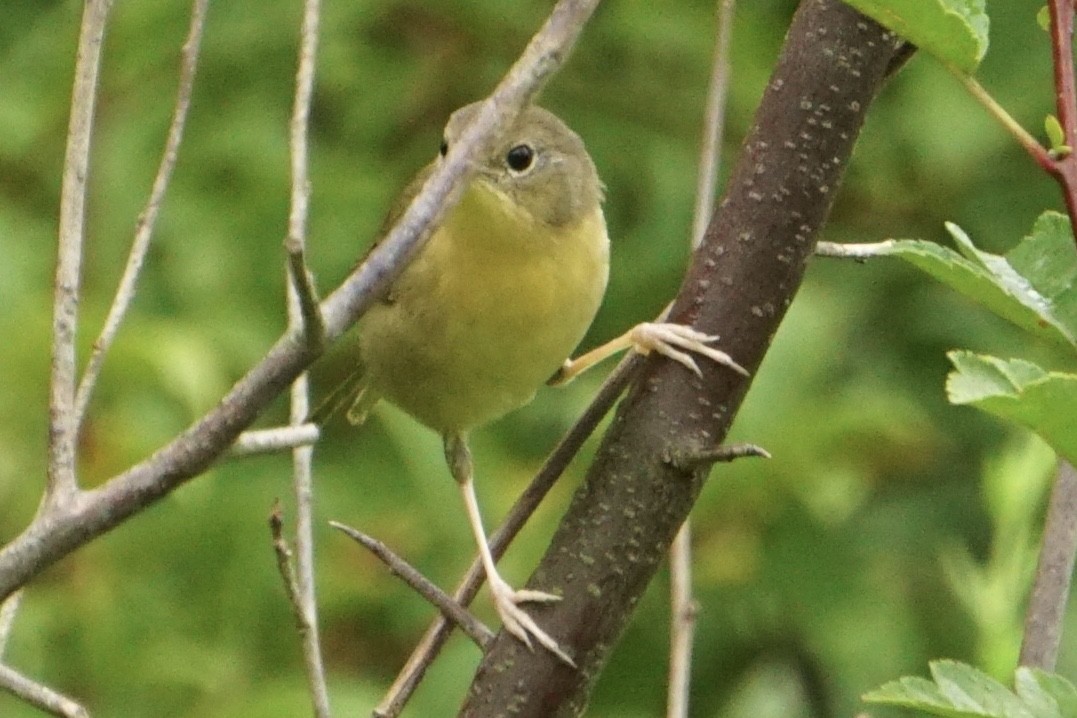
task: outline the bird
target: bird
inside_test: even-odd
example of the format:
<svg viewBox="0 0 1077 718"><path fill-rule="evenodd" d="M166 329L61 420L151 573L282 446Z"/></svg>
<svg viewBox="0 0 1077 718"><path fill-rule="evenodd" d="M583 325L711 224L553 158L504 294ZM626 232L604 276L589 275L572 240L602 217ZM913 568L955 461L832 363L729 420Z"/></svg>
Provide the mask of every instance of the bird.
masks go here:
<svg viewBox="0 0 1077 718"><path fill-rule="evenodd" d="M575 662L520 604L558 601L562 597L533 589L516 590L499 574L490 551L475 490L475 468L468 440L470 432L530 402L543 385L563 385L606 357L630 348L645 354L655 350L699 374L696 353L742 374L748 373L727 354L710 345L717 339L682 324L645 322L575 360L569 357L590 327L602 301L608 281L610 244L603 210L604 186L580 136L549 110L530 104L519 113L492 151L474 160L474 177L423 248L358 323L358 341L348 358L350 373L322 405L324 414L346 405L348 419L359 425L378 401L387 400L441 436L448 470L459 488L496 610L504 628L532 650L532 638L568 665ZM379 236L385 236L482 107L479 101L455 111L447 122L438 155L404 188L385 220Z"/></svg>

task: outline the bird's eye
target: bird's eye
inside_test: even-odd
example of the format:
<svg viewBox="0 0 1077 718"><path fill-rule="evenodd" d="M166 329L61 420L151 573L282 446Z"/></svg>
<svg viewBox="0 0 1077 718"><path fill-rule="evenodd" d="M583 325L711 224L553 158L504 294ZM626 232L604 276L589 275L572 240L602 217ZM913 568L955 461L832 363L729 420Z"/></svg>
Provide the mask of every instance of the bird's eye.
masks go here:
<svg viewBox="0 0 1077 718"><path fill-rule="evenodd" d="M447 140L443 139L440 145L439 153L442 157L446 156L448 151L449 146Z"/></svg>
<svg viewBox="0 0 1077 718"><path fill-rule="evenodd" d="M524 144L513 146L506 155L506 162L510 169L517 173L521 173L529 169L533 164L535 153L531 146Z"/></svg>

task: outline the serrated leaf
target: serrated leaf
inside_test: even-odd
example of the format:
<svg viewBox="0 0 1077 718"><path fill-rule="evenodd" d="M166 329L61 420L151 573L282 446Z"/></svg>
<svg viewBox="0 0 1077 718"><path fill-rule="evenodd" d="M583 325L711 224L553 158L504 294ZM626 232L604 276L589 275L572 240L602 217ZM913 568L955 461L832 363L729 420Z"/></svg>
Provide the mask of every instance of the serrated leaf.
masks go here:
<svg viewBox="0 0 1077 718"><path fill-rule="evenodd" d="M866 702L903 707L946 718L1075 718L1062 705L1070 706L1069 699L1077 697L1068 681L1052 674L1020 668L1017 674L1018 693L1014 692L985 673L971 666L954 661L943 660L930 663L933 681L917 677L907 677L889 683L861 697Z"/></svg>
<svg viewBox="0 0 1077 718"><path fill-rule="evenodd" d="M1057 700L1041 686L1032 673L1027 668L1019 668L1015 677L1015 690L1017 694L1037 718L1062 718Z"/></svg>
<svg viewBox="0 0 1077 718"><path fill-rule="evenodd" d="M908 708L947 718L982 718L982 713L972 713L957 709L941 692L935 683L920 677L904 677L896 681L893 681L863 695L862 700L866 702Z"/></svg>
<svg viewBox="0 0 1077 718"><path fill-rule="evenodd" d="M974 73L985 54L988 46L989 19L985 11L984 0L845 0L849 4L942 61L970 75Z"/></svg>
<svg viewBox="0 0 1077 718"><path fill-rule="evenodd" d="M1072 463L1077 462L1077 375L1057 372L1048 372L1034 364L1020 359L1006 360L965 351L953 351L947 354L956 369L948 375L946 388L951 403L972 405L997 416L1016 422L1036 432L1060 454Z"/></svg>
<svg viewBox="0 0 1077 718"><path fill-rule="evenodd" d="M1032 706L1031 701L1023 696L1027 693L1036 695L1037 690L1053 700L1060 718L1077 718L1077 690L1072 683L1062 676L1037 669L1022 667L1017 669L1015 682L1018 694L1022 696Z"/></svg>
<svg viewBox="0 0 1077 718"><path fill-rule="evenodd" d="M930 663L931 672L941 694L947 698L955 708L966 711L974 715L1006 717L1007 718L1041 718L1032 714L1018 697L1006 687L991 677L971 666L955 661L943 660Z"/></svg>
<svg viewBox="0 0 1077 718"><path fill-rule="evenodd" d="M1077 348L1077 254L1067 217L1055 212L1046 212L1038 218L1031 233L1005 255L995 255L978 249L957 225L947 224L960 253L935 243L921 240L892 240L871 244L845 246L856 249L852 256L863 258L893 256L903 259L984 306L1001 317L1025 329L1035 336Z"/></svg>

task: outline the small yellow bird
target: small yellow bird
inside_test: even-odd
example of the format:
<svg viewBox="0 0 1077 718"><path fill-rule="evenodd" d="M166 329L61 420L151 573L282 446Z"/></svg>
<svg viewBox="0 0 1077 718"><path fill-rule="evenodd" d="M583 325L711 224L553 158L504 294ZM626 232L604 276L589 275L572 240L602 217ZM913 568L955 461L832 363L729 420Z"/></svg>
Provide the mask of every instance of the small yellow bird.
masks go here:
<svg viewBox="0 0 1077 718"><path fill-rule="evenodd" d="M603 185L580 137L552 113L534 106L524 109L493 154L476 159L476 174L460 201L384 297L359 321L358 370L343 392L352 403L348 418L360 423L374 403L383 397L441 435L449 468L459 486L497 610L506 629L530 647L532 637L570 665L574 662L519 604L560 600L559 596L535 590L514 590L498 573L489 550L474 489L472 459L466 442L469 431L529 402L544 383L563 384L603 358L630 346L643 353L659 351L698 373L691 351L746 374L728 355L706 345L716 339L679 324L644 324L574 361L567 359L588 330L602 299L608 279L609 244L602 207ZM439 158L422 170L399 197L384 226L390 228L480 108L479 102L455 111L447 124Z"/></svg>

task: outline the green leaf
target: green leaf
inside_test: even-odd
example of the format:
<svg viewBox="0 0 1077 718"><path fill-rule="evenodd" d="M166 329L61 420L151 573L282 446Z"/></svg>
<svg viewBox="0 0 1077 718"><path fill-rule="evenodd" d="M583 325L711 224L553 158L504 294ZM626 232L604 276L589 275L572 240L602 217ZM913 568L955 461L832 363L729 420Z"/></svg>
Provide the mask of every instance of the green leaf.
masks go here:
<svg viewBox="0 0 1077 718"><path fill-rule="evenodd" d="M976 248L968 236L956 225L948 223L947 228L953 237L960 253L935 243L921 240L892 240L871 244L845 246L849 255L861 258L893 256L903 259L982 305L1001 317L1027 330L1035 336L1071 347L1077 347L1077 253L1067 216L1054 212L1046 212L1038 218L1030 234L1004 256L988 253Z"/></svg>
<svg viewBox="0 0 1077 718"><path fill-rule="evenodd" d="M907 677L887 684L863 696L864 701L908 708L947 718L1063 718L1057 713L1051 712L1052 703L1046 689L1036 681L1034 690L1029 684L1023 687L1033 696L1033 703L1029 703L1023 696L1016 695L1002 684L976 668L955 661L941 660L929 664L934 681L913 677ZM1039 712L1045 705L1047 712Z"/></svg>
<svg viewBox="0 0 1077 718"><path fill-rule="evenodd" d="M1058 119L1053 114L1049 114L1045 117L1044 124L1044 128L1050 144L1050 151L1055 158L1060 158L1072 153L1072 148L1065 143L1065 133Z"/></svg>
<svg viewBox="0 0 1077 718"><path fill-rule="evenodd" d="M997 416L1013 421L1033 430L1071 463L1077 462L1077 375L1057 372L1047 372L1033 363L1018 359L1008 360L979 355L966 351L953 351L947 354L956 370L947 377L947 392L951 403L972 405Z"/></svg>
<svg viewBox="0 0 1077 718"><path fill-rule="evenodd" d="M1017 669L1015 681L1017 694L1036 711L1038 706L1043 706L1044 713L1041 715L1062 718L1077 718L1077 689L1064 677L1038 669L1022 667ZM1040 712L1034 713L1039 718Z"/></svg>
<svg viewBox="0 0 1077 718"><path fill-rule="evenodd" d="M1047 6L1045 4L1037 13L1036 17L1038 25L1045 31L1049 31L1050 27L1050 12Z"/></svg>
<svg viewBox="0 0 1077 718"><path fill-rule="evenodd" d="M897 33L946 64L951 65L969 75L974 73L985 54L988 46L989 19L985 11L984 0L845 0L848 4Z"/></svg>

